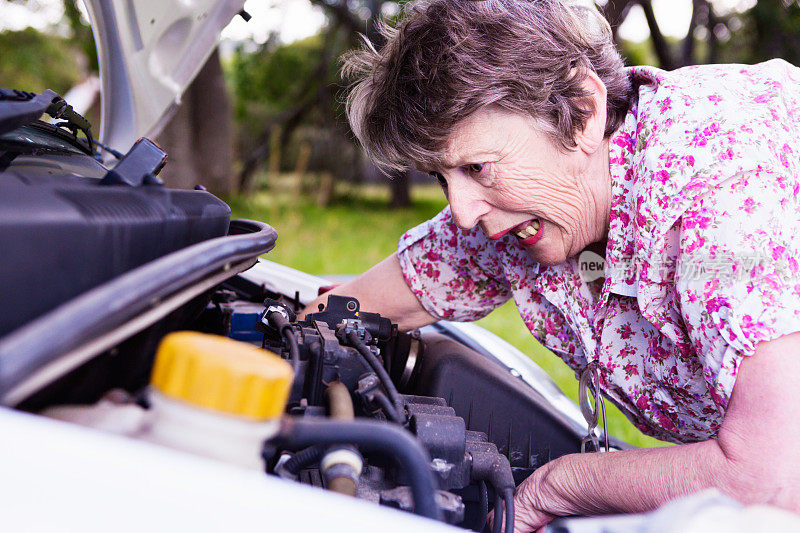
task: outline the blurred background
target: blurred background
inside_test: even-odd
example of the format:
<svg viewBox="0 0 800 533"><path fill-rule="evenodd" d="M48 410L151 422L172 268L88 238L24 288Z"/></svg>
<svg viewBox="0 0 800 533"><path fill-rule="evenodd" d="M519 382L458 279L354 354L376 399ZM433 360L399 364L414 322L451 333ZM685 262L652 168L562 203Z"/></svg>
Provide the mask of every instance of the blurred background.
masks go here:
<svg viewBox="0 0 800 533"><path fill-rule="evenodd" d="M200 183L229 202L234 216L264 220L279 230L278 246L267 258L310 273L341 278L363 271L394 251L402 232L436 214L445 204L444 196L430 178L411 171L384 177L364 158L343 116L343 93L347 82L339 77L339 56L361 42L361 34L380 46L377 23L380 19L397 20L405 2L382 0L250 0L244 5L252 20L236 17L224 31L221 43L183 97L181 106L156 141L169 153L169 161L161 175L169 186L190 188ZM669 70L687 65L709 63L753 63L779 57L800 65L800 0L598 0L596 4L610 22L618 45L629 65L647 64ZM81 0L0 0L0 86L36 92L51 88L73 104L90 109L86 115L99 131L99 78L94 42ZM574 400L578 397L573 371L536 343L522 323L511 302L479 322L532 356ZM637 445L651 445L657 442L642 436L612 407L608 422L611 432Z"/></svg>

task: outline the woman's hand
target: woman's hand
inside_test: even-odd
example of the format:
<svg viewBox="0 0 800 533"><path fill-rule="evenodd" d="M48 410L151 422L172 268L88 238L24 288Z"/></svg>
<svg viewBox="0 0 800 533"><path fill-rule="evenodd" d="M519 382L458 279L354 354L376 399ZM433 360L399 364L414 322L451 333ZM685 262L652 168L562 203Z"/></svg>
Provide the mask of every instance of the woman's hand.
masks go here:
<svg viewBox="0 0 800 533"><path fill-rule="evenodd" d="M525 533L542 530L546 524L553 520L557 516L544 511L556 505L553 498L548 498L546 485L543 481L558 460L543 465L517 487L514 498L515 516L514 533ZM494 522L494 510L489 515L487 521L491 530Z"/></svg>
<svg viewBox="0 0 800 533"><path fill-rule="evenodd" d="M641 449L616 452L565 455L540 467L518 487L515 498L516 516L515 533L530 532L550 521L555 516L648 512L673 499L713 487L745 504L769 504L795 512L800 511L800 450L795 444L800 438L800 404L796 400L797 377L800 373L800 332L759 344L754 355L743 360L739 366L737 379L725 418L716 439L670 447Z"/></svg>
<svg viewBox="0 0 800 533"><path fill-rule="evenodd" d="M547 464L537 470L522 483L517 488L514 499L515 517L514 533L526 533L543 529L545 525L554 519L555 515L548 513L544 510L552 507L547 503L549 499L546 488L541 481L546 476Z"/></svg>

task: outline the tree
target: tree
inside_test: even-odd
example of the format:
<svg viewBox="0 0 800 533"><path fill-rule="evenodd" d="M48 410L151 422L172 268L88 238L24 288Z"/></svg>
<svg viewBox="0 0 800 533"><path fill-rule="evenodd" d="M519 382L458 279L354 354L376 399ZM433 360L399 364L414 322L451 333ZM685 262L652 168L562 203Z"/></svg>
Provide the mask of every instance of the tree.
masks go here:
<svg viewBox="0 0 800 533"><path fill-rule="evenodd" d="M796 65L800 65L800 4L796 2L767 2L762 0L750 9L745 15L747 21L745 27L750 26L753 31L752 41L748 47L752 54L749 59L753 61L761 61L778 57L783 58Z"/></svg>
<svg viewBox="0 0 800 533"><path fill-rule="evenodd" d="M709 0L692 0L692 12L687 33L676 43L672 42L663 34L652 5L652 0L609 0L603 9L603 13L609 21L618 44L624 44L619 42L616 30L625 19L633 6L638 5L642 8L650 33L650 44L660 67L669 70L682 66L694 64L702 61L697 57L696 34L697 28L701 26L706 27L709 36L708 53L709 57L716 53L716 43L711 43L714 39L714 27L721 21L714 14L713 8Z"/></svg>
<svg viewBox="0 0 800 533"><path fill-rule="evenodd" d="M679 38L664 35L651 0L608 0L598 4L609 21L615 37L623 50L645 50L654 63L661 68L670 69L692 64L715 62L719 60L733 61L759 57L761 53L791 57L800 49L800 29L792 16L799 8L796 2L787 3L763 0L744 15L736 12L718 13L714 5L716 0L692 0L692 14L686 34ZM331 60L337 57L348 47L359 46L362 33L378 48L383 44L377 25L383 12L398 12L405 2L382 0L309 0L325 10L329 20L321 50L310 75L291 85L289 104L272 113L253 136L258 140L246 151L239 184L246 189L255 170L263 164L270 152L270 142L274 131L280 131L281 154L296 128L305 122L315 112L325 116L325 123L336 124L351 141L354 135L341 120L342 110L333 96L344 88L335 76L337 68ZM649 45L621 43L616 31L636 5L642 8L650 33ZM391 179L393 205L407 205L409 199L407 174L401 174ZM735 50L727 41L733 33L740 49ZM751 21L744 30L740 27L742 18ZM639 61L645 57L639 53Z"/></svg>
<svg viewBox="0 0 800 533"><path fill-rule="evenodd" d="M71 42L65 38L47 34L30 27L19 31L0 32L0 80L3 87L11 88L34 92L40 92L46 89L51 89L62 95L79 81L82 74Z"/></svg>
<svg viewBox="0 0 800 533"><path fill-rule="evenodd" d="M330 117L329 122L336 123L331 87L335 82L336 52L342 49L342 45L337 43L338 27L330 26L320 38L311 38L287 46L273 47L270 42L262 46L260 52L245 57L239 50L234 58L232 73L237 95L237 112L240 117L255 117L258 128L246 133L256 140L247 149L238 178L240 190L251 190L253 174L277 148L277 154L284 154L294 130L316 110L318 117ZM279 137L275 143L276 132Z"/></svg>
<svg viewBox="0 0 800 533"><path fill-rule="evenodd" d="M236 191L235 177L233 173L233 113L217 51L215 50L198 75L182 96L182 103L166 127L156 140L168 154L168 163L159 175L168 186L178 188L192 188L197 185L202 185L215 194L225 195Z"/></svg>
<svg viewBox="0 0 800 533"><path fill-rule="evenodd" d="M348 48L360 45L362 33L379 47L382 43L378 27L383 5L389 3L385 0L364 0L360 2L349 2L345 0L311 0L313 4L321 6L329 15L329 24L324 34L322 50L311 74L302 85L294 87L291 91L293 105L276 114L264 124L257 136L258 140L244 158L239 178L240 187L246 190L251 186L253 173L261 166L270 153L272 134L276 127L280 130L279 153L283 154L293 132L314 111L319 112L320 120L332 128L339 129L344 137L352 140L353 136L347 125L340 119L342 112L341 103L334 97L345 89L336 76L336 58ZM396 208L410 205L409 174L405 172L390 176L391 194L391 205Z"/></svg>
<svg viewBox="0 0 800 533"><path fill-rule="evenodd" d="M64 15L71 33L70 40L80 49L87 61L88 67L91 72L99 72L99 67L94 39L91 28L83 19L77 3L82 0L64 0Z"/></svg>

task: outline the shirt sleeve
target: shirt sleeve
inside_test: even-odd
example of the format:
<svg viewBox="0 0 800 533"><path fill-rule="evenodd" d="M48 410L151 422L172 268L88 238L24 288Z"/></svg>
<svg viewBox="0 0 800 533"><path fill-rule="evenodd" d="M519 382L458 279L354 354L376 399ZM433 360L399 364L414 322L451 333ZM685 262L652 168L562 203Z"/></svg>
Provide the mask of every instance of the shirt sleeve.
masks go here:
<svg viewBox="0 0 800 533"><path fill-rule="evenodd" d="M753 355L759 342L772 340L781 336L800 331L800 282L797 259L800 255L800 212L797 198L800 187L797 178L787 178L767 172L754 172L727 180L702 197L681 219L680 261L677 266L676 283L681 311L692 345L700 355L705 377L718 403L726 405L734 386L741 358Z"/></svg>
<svg viewBox="0 0 800 533"><path fill-rule="evenodd" d="M457 321L473 321L484 317L511 297L511 287L505 276L499 247L506 247L506 242L491 241L479 230L462 230L453 223L448 206L434 218L408 231L399 239L398 254L402 272L405 280L424 308L436 318Z"/></svg>

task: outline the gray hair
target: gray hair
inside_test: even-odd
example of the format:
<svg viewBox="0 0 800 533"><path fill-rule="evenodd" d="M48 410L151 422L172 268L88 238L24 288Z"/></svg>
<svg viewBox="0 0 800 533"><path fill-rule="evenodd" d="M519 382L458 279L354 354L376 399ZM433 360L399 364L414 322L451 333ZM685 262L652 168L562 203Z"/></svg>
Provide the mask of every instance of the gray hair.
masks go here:
<svg viewBox="0 0 800 533"><path fill-rule="evenodd" d="M607 119L605 134L609 137L623 122L632 98L631 84L623 68L623 62L614 45L609 25L593 6L565 0L423 0L408 5L396 28L380 25L386 44L378 51L367 41L363 49L350 52L344 59L343 75L352 79L346 109L351 128L373 161L385 170L404 168L410 164L436 166L454 126L460 121L485 106L496 105L507 110L528 115L542 124L556 146L568 151L576 146L574 137L594 111L588 93L581 87L589 70L594 71L607 87Z"/></svg>

